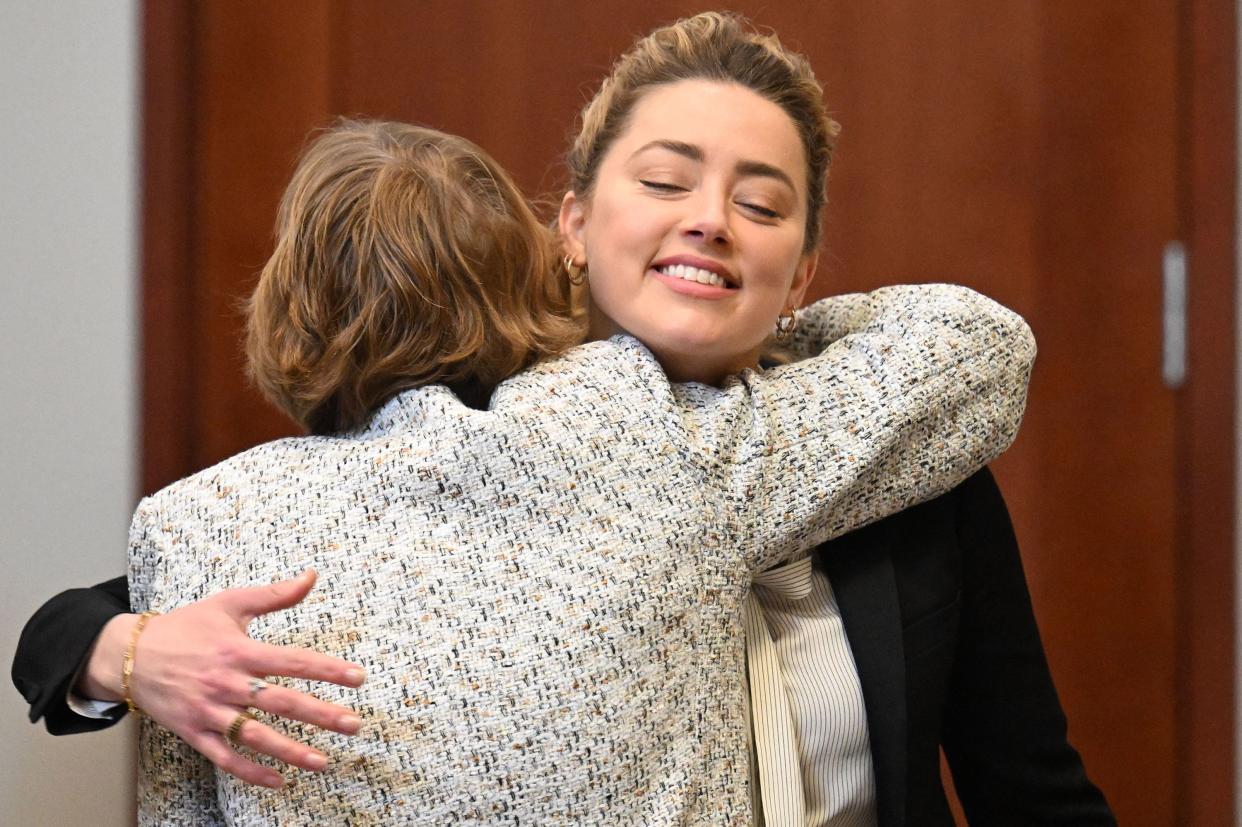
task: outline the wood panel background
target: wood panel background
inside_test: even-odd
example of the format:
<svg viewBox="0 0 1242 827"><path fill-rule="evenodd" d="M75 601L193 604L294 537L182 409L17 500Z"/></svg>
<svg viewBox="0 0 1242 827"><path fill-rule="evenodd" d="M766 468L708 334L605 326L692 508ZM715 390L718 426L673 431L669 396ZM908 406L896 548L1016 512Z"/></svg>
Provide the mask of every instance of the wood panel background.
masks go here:
<svg viewBox="0 0 1242 827"><path fill-rule="evenodd" d="M1235 134L1234 5L1223 0L1102 0L1090 3L816 3L734 3L811 57L844 133L833 174L818 295L903 281L953 280L982 289L1029 318L1042 348L1023 435L997 467L1018 527L1041 627L1076 742L1125 825L1233 823L1233 279ZM267 256L277 201L308 131L345 114L411 120L466 135L492 152L531 193L559 197L564 177L558 163L579 108L632 37L700 6L672 0L601 4L499 0L454 3L149 0L145 5L144 354L144 487L148 491L258 442L293 432L243 381L238 307ZM1179 237L1191 252L1191 372L1186 387L1170 392L1160 380L1161 251Z"/></svg>

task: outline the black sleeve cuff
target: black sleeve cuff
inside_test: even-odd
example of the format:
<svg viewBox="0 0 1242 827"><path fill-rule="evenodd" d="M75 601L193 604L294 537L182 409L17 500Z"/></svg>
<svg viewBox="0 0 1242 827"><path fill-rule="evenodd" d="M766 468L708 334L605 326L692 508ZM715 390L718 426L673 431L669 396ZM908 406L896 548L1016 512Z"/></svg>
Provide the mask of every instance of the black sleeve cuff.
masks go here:
<svg viewBox="0 0 1242 827"><path fill-rule="evenodd" d="M126 578L120 577L87 589L72 589L54 597L37 610L23 629L12 666L12 680L30 706L30 721L35 722L43 718L48 731L55 735L93 731L109 727L124 714L122 706L115 717L100 719L81 717L67 706L66 697L70 684L105 624L115 616L129 611Z"/></svg>

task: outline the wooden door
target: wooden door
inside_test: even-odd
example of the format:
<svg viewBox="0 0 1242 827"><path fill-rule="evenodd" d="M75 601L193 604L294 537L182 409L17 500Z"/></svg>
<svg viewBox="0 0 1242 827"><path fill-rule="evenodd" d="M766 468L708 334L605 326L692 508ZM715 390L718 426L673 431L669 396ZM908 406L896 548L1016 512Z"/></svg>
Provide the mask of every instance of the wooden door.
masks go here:
<svg viewBox="0 0 1242 827"><path fill-rule="evenodd" d="M1232 129L1220 126L1218 106L1233 117L1232 4L1202 0L1101 0L1089 3L862 3L839 1L810 4L735 3L811 57L844 133L833 173L818 295L906 281L951 280L984 290L1029 318L1041 344L1028 418L1016 447L996 465L1015 517L1043 635L1076 743L1125 825L1232 822L1232 280ZM153 1L147 5L145 483L148 490L260 441L293 432L242 381L237 307L266 257L277 199L308 131L344 114L416 121L465 135L489 149L534 194L558 195L564 179L557 161L576 112L631 37L698 7L670 0L609 5L562 2L215 2L197 5ZM1165 387L1161 377L1162 251L1177 238L1189 245L1192 263L1190 379L1180 391Z"/></svg>

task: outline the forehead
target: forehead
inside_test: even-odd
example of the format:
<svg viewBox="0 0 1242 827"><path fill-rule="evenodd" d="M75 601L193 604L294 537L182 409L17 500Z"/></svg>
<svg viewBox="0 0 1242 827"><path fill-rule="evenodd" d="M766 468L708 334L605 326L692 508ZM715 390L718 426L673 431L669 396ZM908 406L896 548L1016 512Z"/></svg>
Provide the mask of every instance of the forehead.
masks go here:
<svg viewBox="0 0 1242 827"><path fill-rule="evenodd" d="M804 149L794 122L782 108L751 90L736 84L704 80L685 80L652 88L644 93L631 111L628 124L609 154L625 160L636 150L654 140L668 140L694 145L703 151L706 163L720 162L731 166L738 161L756 161L780 167L803 189L807 173Z"/></svg>

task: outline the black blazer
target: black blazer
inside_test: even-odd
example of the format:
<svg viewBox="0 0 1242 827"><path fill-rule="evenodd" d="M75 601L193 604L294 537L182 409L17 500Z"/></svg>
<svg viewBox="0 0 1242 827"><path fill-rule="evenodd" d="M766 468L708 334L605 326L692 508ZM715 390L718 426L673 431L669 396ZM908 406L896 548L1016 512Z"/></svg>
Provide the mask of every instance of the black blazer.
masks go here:
<svg viewBox="0 0 1242 827"><path fill-rule="evenodd" d="M939 750L943 746L968 820L976 825L1116 824L1100 791L1088 781L1079 756L1066 740L1066 724L1039 640L1020 559L1005 505L990 473L984 470L950 493L818 548L816 562L831 580L860 677L866 707L876 781L879 827L953 824L940 779ZM65 692L96 635L110 617L129 608L126 580L121 577L89 589L69 590L52 599L31 618L23 632L13 666L13 680L29 703L32 722L42 717L52 734L92 731L113 723L79 717L64 704Z"/></svg>
<svg viewBox="0 0 1242 827"><path fill-rule="evenodd" d="M990 472L985 469L950 493L819 547L816 562L832 582L864 694L875 775L879 826L953 824L941 782L939 752L943 746L967 820L975 825L1116 824L1102 794L1088 779L1079 756L1066 737L1066 725L1036 627L1019 552L1005 504Z"/></svg>

